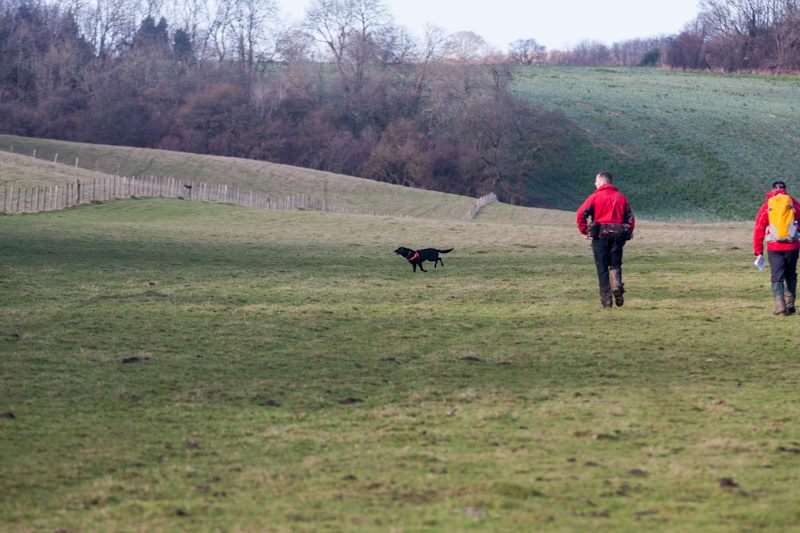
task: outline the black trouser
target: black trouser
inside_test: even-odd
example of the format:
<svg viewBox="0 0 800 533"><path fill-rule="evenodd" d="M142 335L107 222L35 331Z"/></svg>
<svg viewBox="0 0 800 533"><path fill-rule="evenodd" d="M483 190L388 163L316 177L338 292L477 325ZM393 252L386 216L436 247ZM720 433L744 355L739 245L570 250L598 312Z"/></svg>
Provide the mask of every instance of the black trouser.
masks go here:
<svg viewBox="0 0 800 533"><path fill-rule="evenodd" d="M599 287L602 292L610 291L609 276L609 269L620 269L622 265L623 254L623 250L626 240L622 237L605 237L592 239L592 246L598 277Z"/></svg>
<svg viewBox="0 0 800 533"><path fill-rule="evenodd" d="M794 251L778 252L768 251L768 257L771 270L771 279L772 283L786 282L786 288L790 293L795 294L797 285L797 266L800 250L792 250Z"/></svg>

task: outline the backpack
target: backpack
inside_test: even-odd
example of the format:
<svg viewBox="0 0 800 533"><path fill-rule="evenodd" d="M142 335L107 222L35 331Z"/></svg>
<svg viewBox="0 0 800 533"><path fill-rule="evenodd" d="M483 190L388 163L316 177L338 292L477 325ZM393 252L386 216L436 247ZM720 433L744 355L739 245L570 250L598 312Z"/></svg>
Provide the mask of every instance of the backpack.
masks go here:
<svg viewBox="0 0 800 533"><path fill-rule="evenodd" d="M792 242L798 240L798 232L793 204L793 199L787 194L778 194L768 200L768 210L769 230L767 236L767 242Z"/></svg>

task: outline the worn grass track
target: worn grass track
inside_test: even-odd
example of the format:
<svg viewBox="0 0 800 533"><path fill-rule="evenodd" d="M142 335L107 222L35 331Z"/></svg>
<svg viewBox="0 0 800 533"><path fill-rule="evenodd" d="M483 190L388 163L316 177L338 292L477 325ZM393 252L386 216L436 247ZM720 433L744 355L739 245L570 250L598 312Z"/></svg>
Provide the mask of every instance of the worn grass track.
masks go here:
<svg viewBox="0 0 800 533"><path fill-rule="evenodd" d="M0 530L377 530L677 530L788 529L797 525L800 469L798 318L774 319L769 315L768 279L751 269L747 225L646 225L626 250L627 306L604 314L598 310L588 247L568 224L487 224L261 211L169 201L128 201L47 214L0 218L0 416L0 439ZM416 275L391 251L398 245L456 247L441 270Z"/></svg>

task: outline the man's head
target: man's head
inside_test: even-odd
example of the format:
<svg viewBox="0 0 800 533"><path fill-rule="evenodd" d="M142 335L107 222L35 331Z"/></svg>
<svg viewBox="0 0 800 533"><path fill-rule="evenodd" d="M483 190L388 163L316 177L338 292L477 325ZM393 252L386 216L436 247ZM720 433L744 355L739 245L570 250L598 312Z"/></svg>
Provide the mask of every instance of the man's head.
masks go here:
<svg viewBox="0 0 800 533"><path fill-rule="evenodd" d="M777 180L772 183L772 189L775 190L786 190L786 183L781 180Z"/></svg>
<svg viewBox="0 0 800 533"><path fill-rule="evenodd" d="M596 188L600 188L604 185L611 184L613 183L613 175L609 172L605 171L601 171L596 175L595 184Z"/></svg>

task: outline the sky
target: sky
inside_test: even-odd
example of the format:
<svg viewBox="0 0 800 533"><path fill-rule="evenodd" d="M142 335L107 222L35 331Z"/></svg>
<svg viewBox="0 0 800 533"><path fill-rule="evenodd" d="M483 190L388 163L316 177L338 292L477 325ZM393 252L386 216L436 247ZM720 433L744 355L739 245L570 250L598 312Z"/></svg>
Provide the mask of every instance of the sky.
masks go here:
<svg viewBox="0 0 800 533"><path fill-rule="evenodd" d="M477 33L498 49L506 50L510 42L522 38L534 38L549 49L570 48L586 38L608 44L626 39L675 33L698 14L698 0L385 0L396 22L419 36L427 23L441 27L450 32L468 30ZM312 0L278 0L281 10L292 19L299 21Z"/></svg>

